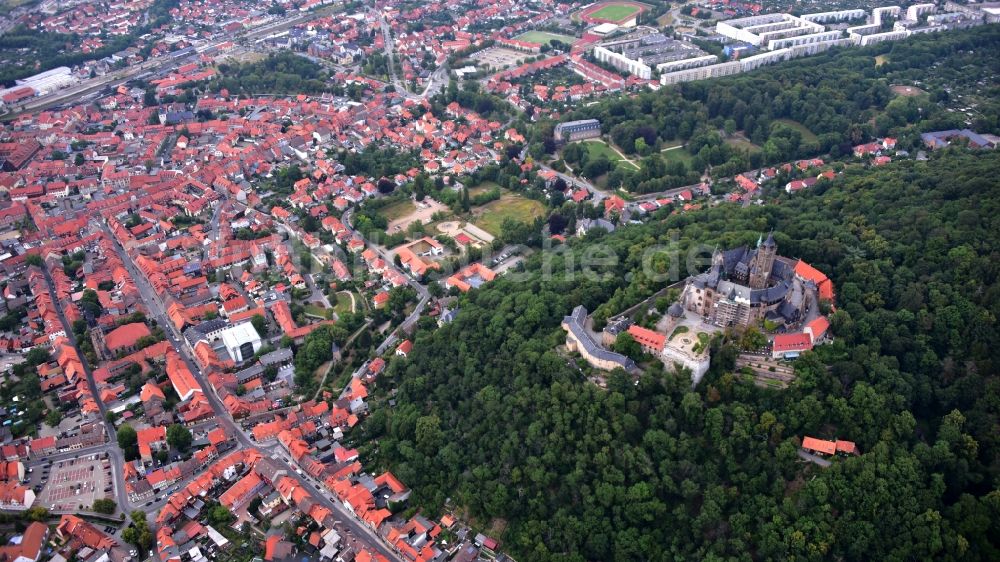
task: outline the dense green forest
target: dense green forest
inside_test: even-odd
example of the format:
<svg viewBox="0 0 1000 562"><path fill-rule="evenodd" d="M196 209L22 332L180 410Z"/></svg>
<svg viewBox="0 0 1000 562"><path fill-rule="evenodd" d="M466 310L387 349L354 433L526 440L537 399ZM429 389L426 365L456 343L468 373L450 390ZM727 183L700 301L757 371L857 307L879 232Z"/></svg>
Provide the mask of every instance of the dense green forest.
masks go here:
<svg viewBox="0 0 1000 562"><path fill-rule="evenodd" d="M447 500L482 528L506 520L502 547L519 560L764 560L787 559L897 560L998 560L1000 523L998 400L1000 269L1000 160L994 152L971 153L949 148L925 162L905 161L874 169L852 167L834 182L763 207L720 206L628 227L595 241L576 241L551 264L552 275L541 275L541 254L529 261L527 281L502 278L461 298L458 320L437 330L418 330L410 359L394 359L376 392L398 386L395 407L378 406L360 430L377 441L362 452L415 488L413 503L436 513ZM773 228L782 255L803 258L829 274L837 286L837 309L831 318L835 341L796 361L797 379L786 391L758 388L732 372L736 349L726 340L713 342L713 367L695 390L686 375L650 369L635 383L620 372L611 375L606 391L588 382L575 362L557 350L564 340L560 319L579 303L593 310L605 302L633 303L664 286L641 273L642 249L680 237L681 252L693 244L726 247L752 242ZM827 470L798 460L796 453L802 435L853 440L864 454L838 459ZM617 256L617 264L597 267L597 276L580 276L580 257L600 242Z"/></svg>
<svg viewBox="0 0 1000 562"><path fill-rule="evenodd" d="M567 119L597 118L612 141L626 153L643 155L641 170L620 165L608 175L608 185L645 193L696 183L701 173L711 165L715 177L726 177L753 168L827 153L836 158L851 153L852 146L882 135L898 136L901 148L915 148L923 131L965 127L965 114L948 110L949 106L976 105L971 127L981 133L1000 133L1000 106L995 78L1000 72L1000 58L988 55L1000 49L1000 26L992 25L973 29L914 37L904 41L879 44L871 47L839 49L740 75L673 86L662 92L649 92L630 97L617 97L578 107ZM684 143L688 158L662 159L657 150L666 143ZM913 96L896 96L890 86L919 84L925 93ZM536 135L533 154L539 152L541 139ZM883 64L876 65L876 56L881 56ZM962 103L950 103L958 95ZM574 159L581 169L587 164Z"/></svg>
<svg viewBox="0 0 1000 562"><path fill-rule="evenodd" d="M326 83L326 74L320 65L304 57L289 51L280 51L269 55L264 59L253 63L219 64L219 71L221 76L212 82L211 88L215 91L225 88L232 94L257 95L319 94L328 90Z"/></svg>

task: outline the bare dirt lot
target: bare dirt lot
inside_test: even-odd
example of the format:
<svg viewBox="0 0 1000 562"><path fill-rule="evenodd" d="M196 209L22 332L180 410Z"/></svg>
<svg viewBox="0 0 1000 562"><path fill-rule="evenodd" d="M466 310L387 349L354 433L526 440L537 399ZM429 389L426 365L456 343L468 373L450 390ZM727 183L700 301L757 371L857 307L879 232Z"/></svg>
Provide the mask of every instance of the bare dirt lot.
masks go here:
<svg viewBox="0 0 1000 562"><path fill-rule="evenodd" d="M448 221L437 224L437 229L443 233L454 238L463 232L474 241L474 245L480 246L488 244L492 242L494 238L491 234L471 224L459 221Z"/></svg>
<svg viewBox="0 0 1000 562"><path fill-rule="evenodd" d="M438 211L448 212L449 208L437 201L427 197L421 202L415 204L415 210L390 222L387 229L387 234L393 234L400 231L405 231L412 222L419 221L422 225L431 222L431 217Z"/></svg>
<svg viewBox="0 0 1000 562"><path fill-rule="evenodd" d="M906 97L911 97L921 95L926 93L925 91L919 88L911 86L895 85L890 87L894 94Z"/></svg>
<svg viewBox="0 0 1000 562"><path fill-rule="evenodd" d="M489 68L493 70L501 70L518 65L532 54L500 47L491 47L470 55L476 61L481 65Z"/></svg>

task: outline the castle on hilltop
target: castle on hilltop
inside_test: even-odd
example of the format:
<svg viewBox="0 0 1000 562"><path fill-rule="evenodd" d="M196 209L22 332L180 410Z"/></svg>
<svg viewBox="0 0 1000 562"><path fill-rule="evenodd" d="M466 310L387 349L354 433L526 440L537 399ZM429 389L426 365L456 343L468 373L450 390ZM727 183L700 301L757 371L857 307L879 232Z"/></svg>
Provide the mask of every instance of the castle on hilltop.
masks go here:
<svg viewBox="0 0 1000 562"><path fill-rule="evenodd" d="M780 324L795 324L802 321L806 309L815 297L815 287L806 285L806 280L795 274L800 261L779 256L772 232L766 239L759 238L755 249L744 246L725 251L715 250L709 271L688 278L679 302L684 309L697 313L707 321L720 327L733 326L746 327L767 320Z"/></svg>

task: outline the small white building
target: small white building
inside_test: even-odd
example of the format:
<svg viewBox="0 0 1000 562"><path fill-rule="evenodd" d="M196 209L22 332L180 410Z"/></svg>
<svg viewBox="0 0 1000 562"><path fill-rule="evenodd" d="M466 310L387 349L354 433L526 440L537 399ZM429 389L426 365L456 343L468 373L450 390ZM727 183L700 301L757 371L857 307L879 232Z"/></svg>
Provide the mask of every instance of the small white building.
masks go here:
<svg viewBox="0 0 1000 562"><path fill-rule="evenodd" d="M250 322L246 322L226 328L220 333L220 337L227 351L232 359L237 363L248 360L253 357L262 345L262 340Z"/></svg>

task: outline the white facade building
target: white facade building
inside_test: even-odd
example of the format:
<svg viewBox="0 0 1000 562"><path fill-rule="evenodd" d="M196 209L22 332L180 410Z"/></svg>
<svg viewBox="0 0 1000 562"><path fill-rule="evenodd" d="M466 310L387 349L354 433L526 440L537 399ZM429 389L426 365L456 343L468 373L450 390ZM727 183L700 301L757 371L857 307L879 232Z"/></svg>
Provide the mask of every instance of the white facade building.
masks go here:
<svg viewBox="0 0 1000 562"><path fill-rule="evenodd" d="M594 48L594 55L597 60L609 64L618 69L643 79L650 79L652 74L652 69L643 62L641 58L636 60L630 59L620 53L616 53L605 48L599 46Z"/></svg>
<svg viewBox="0 0 1000 562"><path fill-rule="evenodd" d="M220 337L227 351L232 359L237 363L248 360L262 347L262 340L251 323L247 322L232 326L224 330L220 333Z"/></svg>
<svg viewBox="0 0 1000 562"><path fill-rule="evenodd" d="M816 23L834 23L858 19L866 17L866 12L862 9L853 9L849 10L845 10L808 14L801 16L802 19L808 21Z"/></svg>
<svg viewBox="0 0 1000 562"><path fill-rule="evenodd" d="M917 21L922 15L936 12L936 5L932 3L925 3L923 4L916 4L907 8L906 15L906 19L912 21Z"/></svg>

